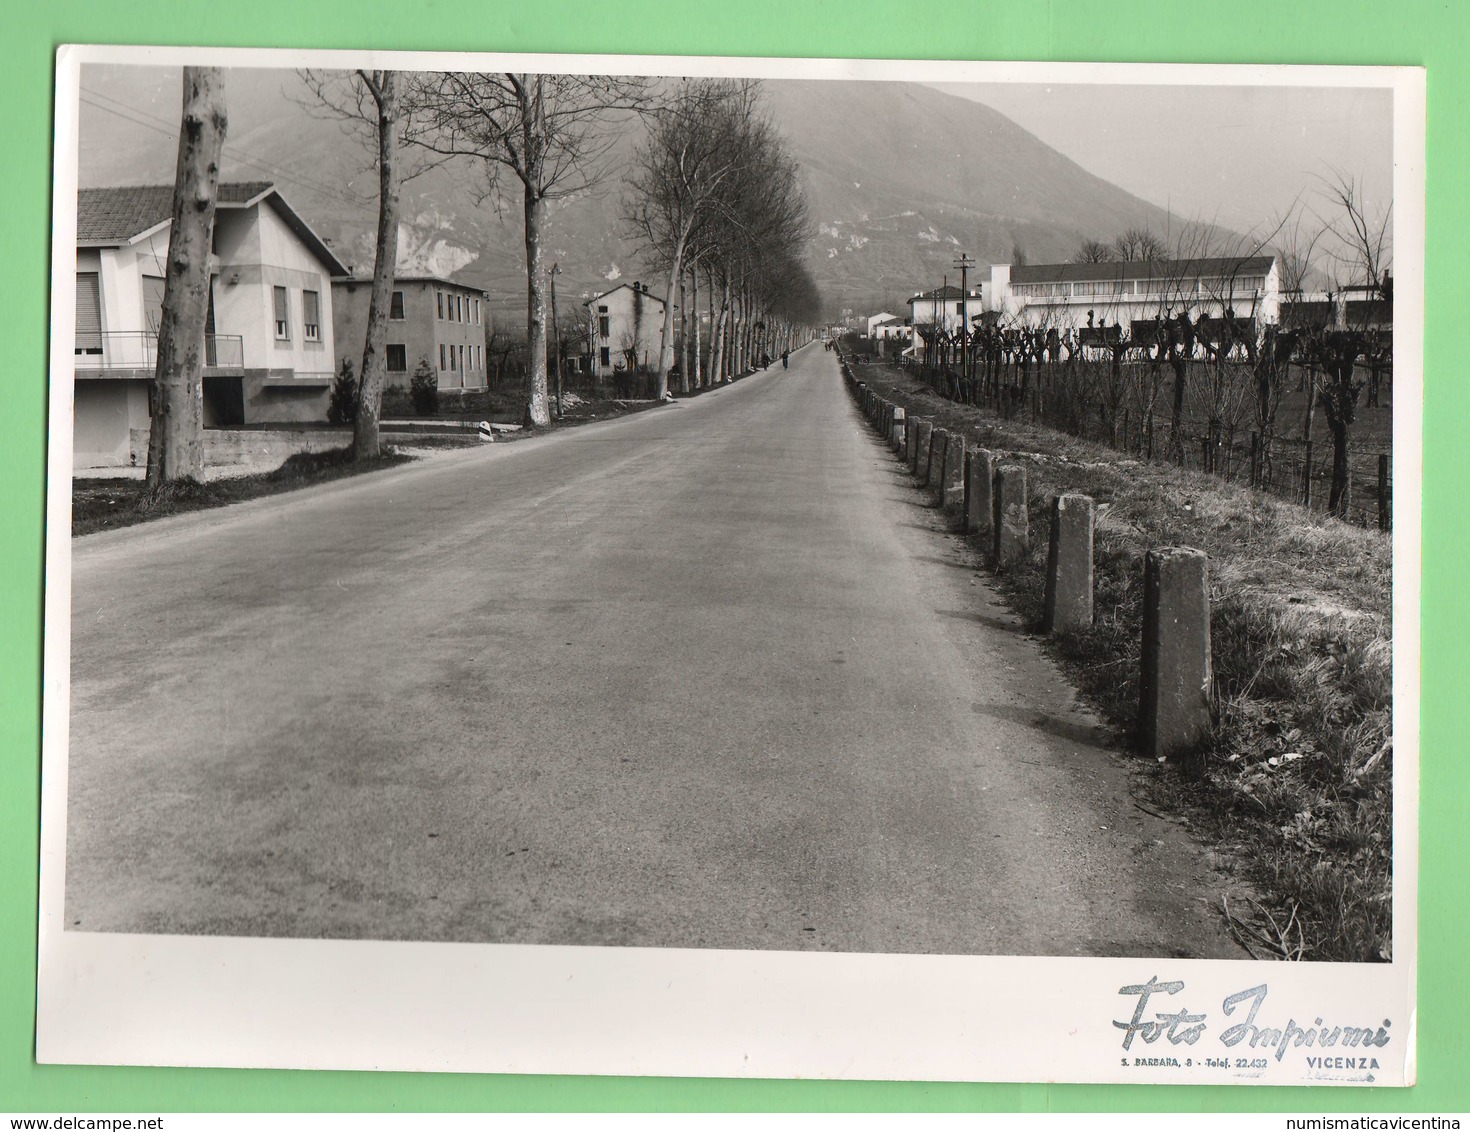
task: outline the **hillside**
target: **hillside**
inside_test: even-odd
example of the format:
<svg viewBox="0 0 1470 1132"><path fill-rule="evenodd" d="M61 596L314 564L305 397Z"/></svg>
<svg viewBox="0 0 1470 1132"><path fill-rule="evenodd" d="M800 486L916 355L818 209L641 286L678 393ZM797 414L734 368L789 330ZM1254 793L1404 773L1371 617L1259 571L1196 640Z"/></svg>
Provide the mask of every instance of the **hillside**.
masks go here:
<svg viewBox="0 0 1470 1132"><path fill-rule="evenodd" d="M1006 260L1018 244L1033 262L1066 258L1084 236L1108 237L1134 224L1164 230L1164 211L1089 173L989 107L914 84L835 81L767 82L767 104L802 167L814 229L807 256L829 309L899 308L909 294L938 284L962 249L983 265ZM370 270L376 184L363 145L313 107L297 75L285 71L233 70L227 76L230 123L224 173L227 178L272 179L346 262ZM401 260L407 269L459 277L493 292L498 314L515 317L524 308L518 199L513 193L498 211L482 168L463 162L432 170L404 184ZM79 178L83 186L166 182L173 172L179 81L175 71L111 67L84 71ZM611 175L595 190L556 203L549 227L549 258L563 268L558 288L567 302L586 297L613 280L639 277L640 266L618 231L619 161L625 161L637 139L632 126L616 147Z"/></svg>

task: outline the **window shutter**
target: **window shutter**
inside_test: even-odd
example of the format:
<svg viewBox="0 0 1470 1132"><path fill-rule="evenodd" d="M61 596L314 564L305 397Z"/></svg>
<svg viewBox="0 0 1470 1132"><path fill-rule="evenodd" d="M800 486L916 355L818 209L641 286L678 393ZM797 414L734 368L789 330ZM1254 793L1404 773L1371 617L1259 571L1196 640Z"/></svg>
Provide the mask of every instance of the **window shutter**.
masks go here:
<svg viewBox="0 0 1470 1132"><path fill-rule="evenodd" d="M76 331L75 354L100 354L102 349L99 278L98 273L78 273L76 277Z"/></svg>

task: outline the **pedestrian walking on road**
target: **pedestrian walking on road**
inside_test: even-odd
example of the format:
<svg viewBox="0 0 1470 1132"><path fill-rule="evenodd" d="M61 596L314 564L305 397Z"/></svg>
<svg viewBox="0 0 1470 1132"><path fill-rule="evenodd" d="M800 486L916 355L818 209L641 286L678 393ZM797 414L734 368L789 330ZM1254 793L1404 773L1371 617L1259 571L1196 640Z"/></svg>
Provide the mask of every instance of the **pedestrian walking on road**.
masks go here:
<svg viewBox="0 0 1470 1132"><path fill-rule="evenodd" d="M789 350L783 350L782 355L782 363L783 369L788 368Z"/></svg>

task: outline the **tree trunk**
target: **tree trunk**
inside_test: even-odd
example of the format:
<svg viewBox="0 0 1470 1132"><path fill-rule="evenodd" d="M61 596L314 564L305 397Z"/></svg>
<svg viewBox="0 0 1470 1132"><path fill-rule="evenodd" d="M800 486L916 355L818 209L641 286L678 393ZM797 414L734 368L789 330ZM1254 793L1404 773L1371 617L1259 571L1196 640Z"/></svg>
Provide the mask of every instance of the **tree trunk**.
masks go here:
<svg viewBox="0 0 1470 1132"><path fill-rule="evenodd" d="M547 348L548 344L547 303L541 243L541 235L546 213L546 203L543 197L526 188L524 198L525 240L527 272L527 305L528 355L525 391L526 408L523 423L530 428L545 427L550 424L547 372Z"/></svg>
<svg viewBox="0 0 1470 1132"><path fill-rule="evenodd" d="M1185 450L1182 428L1182 418L1186 393L1187 358L1177 354L1170 357L1170 363L1174 373L1174 384L1171 409L1171 457L1178 462L1182 462Z"/></svg>
<svg viewBox="0 0 1470 1132"><path fill-rule="evenodd" d="M555 389L556 418L560 419L563 414L562 379L562 340L557 313L555 278L560 264L554 264L549 279L550 301L550 331L552 336Z"/></svg>
<svg viewBox="0 0 1470 1132"><path fill-rule="evenodd" d="M1329 426L1333 442L1333 464L1328 509L1331 514L1342 520L1347 520L1351 489L1351 473L1349 461L1349 422L1329 417Z"/></svg>
<svg viewBox="0 0 1470 1132"><path fill-rule="evenodd" d="M682 239L674 248L670 267L664 307L654 391L654 398L661 401L668 391L668 374L674 363L676 355L674 333L675 309L674 297L681 289L683 250Z"/></svg>
<svg viewBox="0 0 1470 1132"><path fill-rule="evenodd" d="M205 329L210 290L210 260L221 154L227 122L221 69L185 67L183 71L183 102L164 296L158 337L147 469L147 488L153 492L174 481L202 479L204 470L202 434L202 377Z"/></svg>
<svg viewBox="0 0 1470 1132"><path fill-rule="evenodd" d="M723 282L723 293L716 323L712 326L711 343L712 354L711 365L711 380L716 383L723 383L725 379L726 349L725 336L730 298L728 278ZM711 300L713 303L713 289L711 289Z"/></svg>
<svg viewBox="0 0 1470 1132"><path fill-rule="evenodd" d="M353 442L353 460L375 459L380 451L379 429L383 388L386 376L385 337L396 265L399 205L399 171L397 161L399 107L396 72L385 72L378 85L378 120L379 205L373 278L369 303Z"/></svg>
<svg viewBox="0 0 1470 1132"><path fill-rule="evenodd" d="M694 387L698 389L703 387L704 381L701 353L699 306L698 269L697 264L690 274L691 289L690 300L690 310L692 314L692 333L690 361L694 376Z"/></svg>

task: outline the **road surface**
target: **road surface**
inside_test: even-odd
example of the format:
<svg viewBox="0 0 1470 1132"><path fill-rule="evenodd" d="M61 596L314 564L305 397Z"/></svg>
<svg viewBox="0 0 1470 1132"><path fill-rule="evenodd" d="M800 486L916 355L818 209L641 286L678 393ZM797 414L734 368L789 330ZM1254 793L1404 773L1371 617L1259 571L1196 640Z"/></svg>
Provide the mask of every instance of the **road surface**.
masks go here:
<svg viewBox="0 0 1470 1132"><path fill-rule="evenodd" d="M815 347L734 386L630 418L453 455L327 487L75 540L66 917L71 930L888 952L1238 957L1208 904L1220 880L1186 834L1133 804L1126 762L975 571L970 557L848 403L833 356Z"/></svg>

